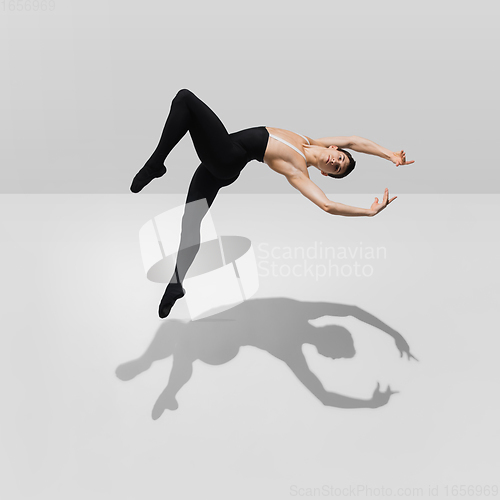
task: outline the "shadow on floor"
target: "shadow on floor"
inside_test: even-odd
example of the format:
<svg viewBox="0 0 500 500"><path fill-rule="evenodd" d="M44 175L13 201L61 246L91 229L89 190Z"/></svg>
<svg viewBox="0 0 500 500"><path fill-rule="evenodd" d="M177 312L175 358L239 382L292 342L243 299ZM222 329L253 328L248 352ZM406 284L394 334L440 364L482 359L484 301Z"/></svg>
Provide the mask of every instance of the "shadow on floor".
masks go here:
<svg viewBox="0 0 500 500"><path fill-rule="evenodd" d="M352 358L356 353L351 333L343 326L333 325L317 328L307 322L323 316L353 317L377 328L394 338L396 347L402 357L404 352L409 359L416 359L410 352L409 345L399 333L369 313L355 306L328 302L306 302L280 297L248 300L231 309L202 320L186 323L175 320L163 321L152 342L142 356L119 366L116 370L117 377L124 381L130 380L150 368L153 362L173 356L173 362L168 384L157 400L152 411L152 419L158 419L166 409L175 410L178 406L175 395L191 379L193 362L199 360L211 365L221 365L235 358L241 346L253 346L266 351L286 363L302 384L326 406L345 408L376 408L386 404L393 393L389 387L385 392L381 392L378 384L370 400L352 398L325 390L320 380L310 370L302 351L302 344L313 344L320 354L334 359L343 358Z"/></svg>

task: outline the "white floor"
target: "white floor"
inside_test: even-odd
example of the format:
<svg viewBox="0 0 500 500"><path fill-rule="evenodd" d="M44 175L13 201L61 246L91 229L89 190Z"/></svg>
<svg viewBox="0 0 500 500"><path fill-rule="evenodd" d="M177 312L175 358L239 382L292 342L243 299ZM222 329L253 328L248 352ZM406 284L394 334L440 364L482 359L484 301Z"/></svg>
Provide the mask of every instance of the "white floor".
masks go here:
<svg viewBox="0 0 500 500"><path fill-rule="evenodd" d="M8 499L204 499L275 500L300 497L429 498L439 496L483 497L498 492L500 399L498 389L500 343L496 315L499 298L499 195L403 195L375 218L330 217L300 195L219 195L211 213L219 235L241 235L251 239L259 265L260 290L249 302L204 321L188 322L184 301L178 302L167 321L158 319L157 310L165 285L148 281L143 272L137 232L147 220L183 202L185 196L131 195L4 195L0 198L2 302L0 347L3 403L0 415L0 497ZM179 359L195 358L192 375L177 393L177 410L163 409L174 401L164 392L172 366L173 338L181 348ZM366 401L370 399L378 382L399 391L381 408L338 408L326 390ZM375 326L379 319L404 338L416 360L401 356L392 337ZM355 356L336 360L318 353L316 339L322 338L333 354L354 343ZM328 196L344 203L369 207L375 195ZM335 261L314 254L314 248L334 247L338 253ZM344 274L320 276L331 262L344 266ZM364 258L371 247L380 249L378 258ZM290 258L290 253L310 250L307 258ZM302 350L312 374L300 362ZM355 264L367 275L354 276ZM356 256L342 260L343 250Z"/></svg>

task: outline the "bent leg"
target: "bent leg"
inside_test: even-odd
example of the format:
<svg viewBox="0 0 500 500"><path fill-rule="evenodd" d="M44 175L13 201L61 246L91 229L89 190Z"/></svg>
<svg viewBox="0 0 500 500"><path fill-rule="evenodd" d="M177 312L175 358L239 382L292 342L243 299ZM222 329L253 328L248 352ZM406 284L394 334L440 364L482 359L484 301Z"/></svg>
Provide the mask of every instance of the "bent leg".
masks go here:
<svg viewBox="0 0 500 500"><path fill-rule="evenodd" d="M190 109L189 103L192 99L192 93L186 89L182 89L176 95L172 101L169 113L158 144L155 150L148 161L156 163L163 163L170 152L184 136L191 127L193 120L193 115Z"/></svg>
<svg viewBox="0 0 500 500"><path fill-rule="evenodd" d="M182 138L187 132L191 123L191 113L185 103L185 93L182 89L177 94L172 101L170 111L168 116L159 142L154 152L134 178L130 190L135 193L139 192L155 178L160 177L166 173L166 169L163 163L168 155L174 147Z"/></svg>
<svg viewBox="0 0 500 500"><path fill-rule="evenodd" d="M216 177L227 179L233 178L239 173L246 163L246 152L240 145L233 141L222 122L208 106L189 90L181 89L172 101L170 111L158 144L155 150L144 166L135 177L131 187L131 191L137 193L155 178L162 176L167 171L163 164L168 155L189 130L196 151L200 159L212 173Z"/></svg>
<svg viewBox="0 0 500 500"><path fill-rule="evenodd" d="M163 163L168 155L189 129L196 151L201 161L212 166L218 163L225 163L228 157L241 154L239 146L233 142L223 123L211 109L193 93L186 89L181 89L172 100L170 111L157 147L149 160L157 164Z"/></svg>

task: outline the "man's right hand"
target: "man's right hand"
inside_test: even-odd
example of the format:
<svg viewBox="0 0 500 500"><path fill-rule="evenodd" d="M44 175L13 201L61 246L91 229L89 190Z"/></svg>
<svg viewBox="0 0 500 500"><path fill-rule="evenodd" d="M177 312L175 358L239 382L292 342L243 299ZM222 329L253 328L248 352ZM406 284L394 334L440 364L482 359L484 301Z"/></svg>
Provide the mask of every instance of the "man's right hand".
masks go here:
<svg viewBox="0 0 500 500"><path fill-rule="evenodd" d="M389 200L389 195L388 188L386 188L384 193L384 197L382 203L379 203L379 200L376 196L375 200L371 206L370 209L372 213L372 217L381 211L389 204L397 198L397 196L396 196Z"/></svg>

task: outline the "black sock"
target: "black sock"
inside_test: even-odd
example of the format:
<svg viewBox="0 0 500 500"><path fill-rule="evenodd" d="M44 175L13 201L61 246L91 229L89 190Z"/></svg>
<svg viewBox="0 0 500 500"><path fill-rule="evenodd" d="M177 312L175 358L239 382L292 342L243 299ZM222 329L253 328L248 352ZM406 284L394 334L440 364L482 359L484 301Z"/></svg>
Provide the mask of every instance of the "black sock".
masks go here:
<svg viewBox="0 0 500 500"><path fill-rule="evenodd" d="M164 318L168 316L173 306L177 300L185 295L185 289L183 288L181 283L169 283L165 291L160 304L159 309L159 314L160 318Z"/></svg>
<svg viewBox="0 0 500 500"><path fill-rule="evenodd" d="M150 158L146 163L142 169L138 172L134 178L132 183L130 189L133 193L138 193L148 184L155 178L163 176L166 172L166 168L163 163L159 163L153 162Z"/></svg>

